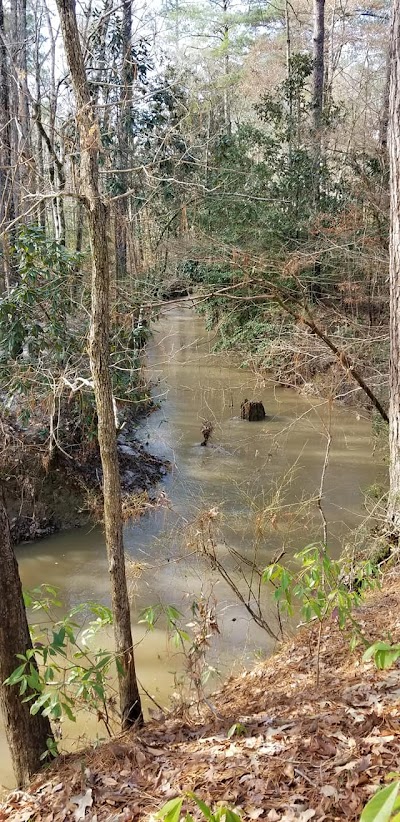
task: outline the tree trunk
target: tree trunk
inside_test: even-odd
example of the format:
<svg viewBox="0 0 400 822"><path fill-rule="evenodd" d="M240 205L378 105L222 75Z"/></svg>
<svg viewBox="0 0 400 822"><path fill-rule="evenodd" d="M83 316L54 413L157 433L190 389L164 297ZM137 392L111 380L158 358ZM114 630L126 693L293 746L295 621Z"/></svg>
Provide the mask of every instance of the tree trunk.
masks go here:
<svg viewBox="0 0 400 822"><path fill-rule="evenodd" d="M230 81L230 69L229 38L229 32L228 13L230 0L223 0L222 4L223 18L223 39L224 61L224 124L226 133L230 138L232 131L230 98L230 89L229 85Z"/></svg>
<svg viewBox="0 0 400 822"><path fill-rule="evenodd" d="M121 170L119 184L121 194L125 193L131 186L130 175L126 170L130 165L131 158L130 154L132 126L132 103L133 85L136 69L132 60L132 0L123 0L122 38L122 84L120 106L119 153L119 162ZM115 230L115 253L117 282L127 277L127 246L128 224L128 197L125 196L115 202L116 213Z"/></svg>
<svg viewBox="0 0 400 822"><path fill-rule="evenodd" d="M386 64L385 81L383 95L382 107L379 124L379 147L384 157L386 157L388 140L389 107L390 84L391 70L391 61L390 56L388 53Z"/></svg>
<svg viewBox="0 0 400 822"><path fill-rule="evenodd" d="M49 175L51 184L53 189L57 188L55 170L57 167L58 179L58 185L61 196L55 197L52 204L53 208L54 233L57 240L63 245L65 245L66 235L66 228L63 198L62 194L65 190L66 182L64 167L63 163L58 156L47 132L44 128L41 118L41 108L40 99L34 102L35 121L38 129L39 139L43 139L47 147L50 159L49 168Z"/></svg>
<svg viewBox="0 0 400 822"><path fill-rule="evenodd" d="M8 224L13 221L15 216L12 183L11 119L9 89L9 71L6 47L3 2L0 0L0 232L4 232L2 236L1 245L4 288L8 289L16 280L16 270L10 250L10 239L13 244L14 230L6 231Z"/></svg>
<svg viewBox="0 0 400 822"><path fill-rule="evenodd" d="M101 197L98 178L98 166L100 143L100 132L86 77L76 18L74 0L57 0L64 43L77 105L76 115L79 131L81 159L81 180L88 218L88 226L92 258L92 297L89 352L98 419L98 436L103 473L104 512L105 534L110 573L116 649L122 668L119 678L119 686L122 727L127 728L135 722L142 722L142 711L135 670L123 542L120 482L110 366L109 337L110 315L110 279L107 234L108 211Z"/></svg>
<svg viewBox="0 0 400 822"><path fill-rule="evenodd" d="M7 739L11 754L16 779L19 787L25 786L33 774L42 767L41 755L47 750L47 740L53 738L49 720L39 713L34 716L30 715L30 703L22 702L18 686L10 686L2 684L20 664L16 654L25 654L32 646L24 604L18 567L11 543L9 525L2 492L0 487L0 560L1 564L0 585L0 703L4 719Z"/></svg>
<svg viewBox="0 0 400 822"><path fill-rule="evenodd" d="M313 82L312 103L313 125L313 177L314 207L317 215L320 207L320 169L322 149L322 126L324 79L324 56L325 34L325 0L314 0L313 57ZM321 286L321 262L317 260L314 265L314 274L310 290L310 297L313 302L321 297L322 293Z"/></svg>
<svg viewBox="0 0 400 822"><path fill-rule="evenodd" d="M41 42L42 11L37 5L34 9L35 35L35 99L30 95L31 101L33 101L33 110L35 114L35 119L42 121L41 101L42 97L41 68L42 70L41 51ZM45 236L46 224L46 201L39 196L43 193L45 177L44 166L44 151L42 134L38 125L37 132L37 140L36 147L37 159L35 171L35 189L39 199L37 211L37 222Z"/></svg>
<svg viewBox="0 0 400 822"><path fill-rule="evenodd" d="M50 104L49 117L49 126L48 133L41 127L41 133L47 147L49 155L49 175L51 184L54 190L57 188L56 179L56 170L57 168L58 184L60 196L56 196L52 202L52 210L54 230L55 237L62 245L66 245L66 230L63 193L65 189L66 180L63 161L59 158L56 143L57 88L56 83L56 62L57 40L58 33L54 34L52 17L46 3L44 3L44 11L46 16L47 22L48 35L50 43L49 55L50 59L50 85L49 100Z"/></svg>
<svg viewBox="0 0 400 822"><path fill-rule="evenodd" d="M12 40L12 57L13 81L14 115L18 124L15 130L15 182L17 186L17 193L19 214L23 215L27 208L22 199L31 191L33 160L32 154L30 121L28 97L29 97L27 75L27 0L12 0L11 5Z"/></svg>
<svg viewBox="0 0 400 822"><path fill-rule="evenodd" d="M285 0L285 20L286 42L286 69L287 89L289 113L289 130L288 147L289 161L291 161L292 155L293 127L293 91L291 81L292 68L291 65L292 61L291 52L291 42L290 19L289 0Z"/></svg>
<svg viewBox="0 0 400 822"><path fill-rule="evenodd" d="M324 16L325 8L325 0L314 0L313 48L313 123L315 134L321 141L321 130L323 106L324 74L324 54L325 32Z"/></svg>
<svg viewBox="0 0 400 822"><path fill-rule="evenodd" d="M390 53L391 69L389 104L389 131L388 135L390 174L390 353L389 376L390 399L389 410L390 481L388 509L388 520L390 529L398 534L400 530L400 4L399 0L394 0L393 4Z"/></svg>
<svg viewBox="0 0 400 822"><path fill-rule="evenodd" d="M77 253L81 253L82 249L83 236L84 218L84 214L82 201L79 199L77 203L76 210L76 229L75 250Z"/></svg>

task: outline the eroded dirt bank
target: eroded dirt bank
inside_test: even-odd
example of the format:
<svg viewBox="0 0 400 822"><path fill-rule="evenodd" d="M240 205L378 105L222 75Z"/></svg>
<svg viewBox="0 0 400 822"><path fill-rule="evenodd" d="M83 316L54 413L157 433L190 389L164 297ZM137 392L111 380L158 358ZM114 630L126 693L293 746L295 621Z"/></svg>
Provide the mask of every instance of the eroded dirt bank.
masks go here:
<svg viewBox="0 0 400 822"><path fill-rule="evenodd" d="M0 476L4 490L14 544L44 537L66 528L81 526L93 518L101 518L101 484L102 478L100 457L97 442L75 445L67 451L65 447L54 447L50 458L48 445L36 425L24 430L10 414L0 420L1 443L0 450ZM168 462L150 454L135 437L136 421L132 418L127 420L118 437L121 484L125 498L147 492L151 495L151 489L167 473L169 466Z"/></svg>
<svg viewBox="0 0 400 822"><path fill-rule="evenodd" d="M181 791L192 790L210 804L222 801L240 809L244 820L266 819L285 822L315 820L357 820L366 801L389 772L398 769L400 750L400 668L380 672L361 660L362 650L352 653L333 622L325 628L322 636L320 686L316 687L315 672L316 630L304 629L268 661L229 681L212 699L199 713L195 709L148 723L144 729L77 755L67 756L41 775L26 793L14 792L0 808L0 820L24 820L56 822L82 819L112 822L143 820ZM383 590L372 594L357 615L365 634L371 642L391 635L392 641L400 641L400 573L397 569L387 576ZM228 730L239 721L244 735L228 737Z"/></svg>

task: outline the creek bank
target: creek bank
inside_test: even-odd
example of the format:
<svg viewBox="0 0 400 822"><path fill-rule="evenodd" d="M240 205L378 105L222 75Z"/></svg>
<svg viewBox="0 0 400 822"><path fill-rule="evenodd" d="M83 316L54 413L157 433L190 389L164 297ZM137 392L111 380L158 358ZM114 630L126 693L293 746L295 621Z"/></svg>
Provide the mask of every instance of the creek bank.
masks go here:
<svg viewBox="0 0 400 822"><path fill-rule="evenodd" d="M337 349L337 355L332 351L324 340L307 325L307 314L304 320L295 319L273 304L257 305L255 316L248 315L246 310L237 309L238 314L233 311L230 301L224 307L222 298L211 297L208 301L201 305L199 312L206 315L208 327L215 329L218 339L215 350L231 350L241 357L243 365L280 386L294 389L302 395L333 399L342 405L373 411L372 402L353 378L349 370L348 363L352 365L384 407L388 406L388 377L389 350L388 317L384 314L372 321L365 315L353 317L342 306L343 314L327 302L313 308L312 313L314 324ZM198 289L197 296L201 295L202 289Z"/></svg>
<svg viewBox="0 0 400 822"><path fill-rule="evenodd" d="M173 301L188 297L192 294L193 288L187 280L183 279L174 279L163 283L160 296L163 301L167 302L172 300Z"/></svg>
<svg viewBox="0 0 400 822"><path fill-rule="evenodd" d="M390 771L397 770L400 754L400 668L378 671L371 662L362 662L362 650L350 653L347 641L333 620L323 628L320 659L320 685L316 686L315 667L318 628L304 628L267 661L230 680L202 708L180 711L149 722L145 727L78 754L65 756L42 773L26 792L14 791L0 808L0 821L67 822L78 819L117 822L143 820L180 792L193 791L211 806L221 801L239 809L244 820L266 819L275 822L358 820L363 806ZM393 642L400 641L400 571L396 568L386 576L382 590L371 593L356 615L369 642L390 636ZM239 734L228 735L234 723L239 723ZM195 808L189 807L195 818L200 818Z"/></svg>
<svg viewBox="0 0 400 822"><path fill-rule="evenodd" d="M102 499L102 476L100 456L97 441L72 447L69 454L65 449L54 448L50 460L48 446L36 428L24 429L11 414L1 420L3 442L0 465L0 473L14 544L36 540L65 529L79 527L88 523L94 516L101 517ZM118 438L118 447L122 492L125 500L134 495L147 494L151 497L153 488L169 471L169 462L154 456L136 439L136 418L127 416Z"/></svg>

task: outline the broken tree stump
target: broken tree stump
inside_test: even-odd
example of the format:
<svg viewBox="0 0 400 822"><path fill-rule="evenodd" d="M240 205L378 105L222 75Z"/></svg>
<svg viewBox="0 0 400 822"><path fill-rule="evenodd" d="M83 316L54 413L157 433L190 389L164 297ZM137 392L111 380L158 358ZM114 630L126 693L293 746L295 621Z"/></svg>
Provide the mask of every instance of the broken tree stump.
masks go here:
<svg viewBox="0 0 400 822"><path fill-rule="evenodd" d="M262 402L258 401L248 401L246 398L241 404L241 419L252 421L259 421L264 420L266 416L264 407Z"/></svg>
<svg viewBox="0 0 400 822"><path fill-rule="evenodd" d="M207 446L207 444L212 434L214 429L214 424L210 421L206 420L203 424L202 427L201 432L203 436L203 441L199 444L202 446Z"/></svg>

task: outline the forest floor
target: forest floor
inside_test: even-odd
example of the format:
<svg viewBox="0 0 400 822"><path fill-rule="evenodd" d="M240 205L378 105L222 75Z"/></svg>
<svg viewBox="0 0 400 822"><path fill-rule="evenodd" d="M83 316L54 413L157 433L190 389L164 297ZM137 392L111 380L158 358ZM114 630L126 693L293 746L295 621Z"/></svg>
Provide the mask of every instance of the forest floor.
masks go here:
<svg viewBox="0 0 400 822"><path fill-rule="evenodd" d="M100 456L97 442L87 443L63 442L63 446L55 446L49 459L48 437L44 439L41 433L43 422L39 414L37 420L24 429L11 414L0 418L0 432L2 444L0 452L0 478L2 482L14 545L44 537L61 530L81 526L94 519L100 522L102 515L102 477ZM150 454L138 440L136 434L137 419L128 418L118 437L118 448L124 513L128 516L136 516L159 480L165 476L169 469L169 463Z"/></svg>
<svg viewBox="0 0 400 822"><path fill-rule="evenodd" d="M219 801L238 809L244 820L266 819L272 822L357 820L365 803L390 772L398 770L400 758L400 666L382 672L370 662L362 662L362 649L350 653L347 641L333 621L323 628L320 661L320 684L316 684L316 628L304 628L267 661L229 681L200 709L171 714L96 748L62 758L39 776L27 792L14 791L0 808L0 822L52 822L88 820L92 822L126 822L144 820L181 792L193 791L212 807ZM389 637L400 642L400 570L395 569L387 575L382 589L369 595L356 616L369 642ZM243 735L228 736L233 724L241 723ZM198 812L189 801L190 810L198 819Z"/></svg>

